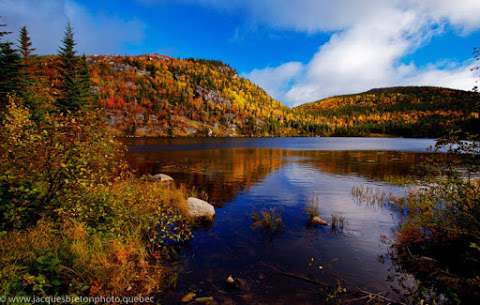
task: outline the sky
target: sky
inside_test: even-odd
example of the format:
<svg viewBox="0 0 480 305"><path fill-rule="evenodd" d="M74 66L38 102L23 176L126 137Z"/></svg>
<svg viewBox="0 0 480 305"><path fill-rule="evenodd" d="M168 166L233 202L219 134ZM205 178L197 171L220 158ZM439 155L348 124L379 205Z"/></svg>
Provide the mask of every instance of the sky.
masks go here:
<svg viewBox="0 0 480 305"><path fill-rule="evenodd" d="M19 28L24 25L28 27L38 54L56 53L67 21L73 23L79 53L130 55L156 53L182 58L194 57L221 60L232 66L241 74L266 89L269 94L290 106L334 95L354 93L380 87L410 85L431 85L470 90L478 77L473 72L472 52L474 47L480 47L480 0L222 0L0 0L0 17L13 33L11 39L15 39Z"/></svg>

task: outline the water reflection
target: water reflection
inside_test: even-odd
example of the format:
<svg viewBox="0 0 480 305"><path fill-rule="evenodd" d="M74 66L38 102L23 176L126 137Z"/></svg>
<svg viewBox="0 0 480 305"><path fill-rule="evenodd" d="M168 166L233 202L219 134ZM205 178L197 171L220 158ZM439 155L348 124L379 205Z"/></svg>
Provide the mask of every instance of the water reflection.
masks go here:
<svg viewBox="0 0 480 305"><path fill-rule="evenodd" d="M377 151L332 151L290 148L293 144L286 138L284 146L271 148L250 144L245 147L215 147L197 140L193 149L187 142L165 148L165 144L143 143L138 147L130 150L129 161L139 174L162 172L171 175L177 182L206 191L210 199L218 207L215 222L211 227L197 230L194 238L183 254L183 266L178 289L170 293L165 299L165 303L177 303L182 294L192 290L203 295L214 295L218 303L254 304L323 304L325 296L309 283L292 279L275 272L275 268L316 279L334 286L339 278L350 290L358 287L372 291L382 291L393 298L399 298L395 291L403 289L393 280L399 276L392 268L392 263L386 255L388 248L380 239L393 238L401 216L392 208L374 209L355 203L351 188L360 185L371 186L399 195L406 191L402 186L388 183L419 175L417 167L429 154L422 153ZM284 230L272 237L252 228L252 212L273 208L282 213ZM342 232L332 232L329 227L312 227L307 225L308 219L305 208L315 196L319 214L330 224L332 215L344 218L345 222ZM225 288L225 280L229 274L245 280L247 288L232 292ZM400 139L397 144L399 148L405 148L405 139ZM394 150L395 142L391 141L387 144Z"/></svg>
<svg viewBox="0 0 480 305"><path fill-rule="evenodd" d="M129 162L139 174L165 173L170 175L177 181L191 187L199 188L207 193L211 202L217 206L221 206L232 199L239 191L252 186L272 172L280 168L286 162L285 151L269 149L221 149L170 151L165 151L142 153L131 153L128 158Z"/></svg>
<svg viewBox="0 0 480 305"><path fill-rule="evenodd" d="M233 199L238 192L247 189L260 182L271 173L290 163L302 164L307 168L311 168L319 172L341 175L354 175L381 182L400 183L408 182L422 173L417 167L431 154L422 154L399 152L353 151L304 151L258 148L216 148L211 149L145 152L141 153L129 153L128 158L130 165L140 174L148 174L165 173L172 176L177 181L191 187L199 188L207 193L212 203L219 207ZM285 189L281 184L300 180L295 179L285 179L272 186L278 193ZM297 173L290 171L291 175L305 175L304 170L299 168ZM291 201L286 198L295 194L283 194L287 202Z"/></svg>

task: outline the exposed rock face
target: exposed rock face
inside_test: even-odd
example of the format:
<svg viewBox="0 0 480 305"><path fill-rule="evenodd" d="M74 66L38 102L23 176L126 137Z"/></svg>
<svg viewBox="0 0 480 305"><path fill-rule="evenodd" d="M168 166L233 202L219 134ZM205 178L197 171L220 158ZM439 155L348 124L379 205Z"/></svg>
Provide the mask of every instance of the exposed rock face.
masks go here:
<svg viewBox="0 0 480 305"><path fill-rule="evenodd" d="M188 211L189 216L194 219L200 219L213 220L213 219L215 215L215 210L213 206L207 202L197 198L191 197L189 197L187 201Z"/></svg>
<svg viewBox="0 0 480 305"><path fill-rule="evenodd" d="M154 174L153 178L160 181L161 182L173 182L174 180L173 178L165 174L160 173L155 175Z"/></svg>
<svg viewBox="0 0 480 305"><path fill-rule="evenodd" d="M318 216L314 216L311 220L311 223L314 225L320 225L325 226L329 224L324 220Z"/></svg>

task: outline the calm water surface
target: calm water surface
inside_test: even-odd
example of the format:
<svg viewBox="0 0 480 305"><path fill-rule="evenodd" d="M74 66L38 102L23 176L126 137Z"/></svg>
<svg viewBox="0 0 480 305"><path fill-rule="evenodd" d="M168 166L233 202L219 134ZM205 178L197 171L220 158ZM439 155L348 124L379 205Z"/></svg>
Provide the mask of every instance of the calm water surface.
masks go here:
<svg viewBox="0 0 480 305"><path fill-rule="evenodd" d="M372 187L399 195L405 194L406 187L398 183L418 175L418 165L429 156L427 149L434 144L434 140L383 138L269 138L262 139L127 139L130 164L141 174L167 173L178 182L206 193L210 202L216 206L216 219L210 227L195 229L193 240L188 244L181 257L182 268L176 289L167 295L165 303L176 304L185 292L194 291L201 296L214 296L218 303L241 304L323 304L325 296L311 283L286 276L277 271L280 270L320 281L333 286L340 281L348 289L362 289L374 292L382 292L396 300L403 291L398 280L406 276L397 270L388 255L389 247L383 240L392 239L403 214L392 207L381 208L358 203L352 195L352 188L356 186ZM272 207L282 214L284 224L282 232L271 234L252 228L251 213ZM343 216L346 221L344 232L334 232L328 227L309 227L305 208L314 199L323 218L329 222L333 214ZM244 281L243 290L228 290L224 282L229 274Z"/></svg>

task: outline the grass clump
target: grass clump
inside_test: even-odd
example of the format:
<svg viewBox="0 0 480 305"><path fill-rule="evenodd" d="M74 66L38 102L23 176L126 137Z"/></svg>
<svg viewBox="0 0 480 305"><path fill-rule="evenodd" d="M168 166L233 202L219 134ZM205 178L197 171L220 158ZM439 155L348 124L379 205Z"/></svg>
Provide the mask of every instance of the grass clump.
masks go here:
<svg viewBox="0 0 480 305"><path fill-rule="evenodd" d="M370 207L375 208L382 208L391 203L394 196L391 194L387 193L383 190L379 188L375 188L363 185L359 186L354 186L351 191L351 193L355 200L359 204L364 204Z"/></svg>
<svg viewBox="0 0 480 305"><path fill-rule="evenodd" d="M344 231L345 223L345 217L340 215L334 214L332 214L331 217L331 231L334 232L342 233Z"/></svg>
<svg viewBox="0 0 480 305"><path fill-rule="evenodd" d="M40 220L37 225L24 231L10 232L0 238L1 249L0 254L0 263L2 267L0 274L2 295L49 296L67 294L76 294L96 296L111 295L149 294L155 292L168 272L160 265L148 263L149 256L143 240L136 236L121 238L114 235L97 232L90 232L84 224L77 222L54 223L48 220Z"/></svg>
<svg viewBox="0 0 480 305"><path fill-rule="evenodd" d="M307 214L310 220L314 218L315 217L320 217L320 213L318 207L310 205L308 205L305 209L305 211Z"/></svg>
<svg viewBox="0 0 480 305"><path fill-rule="evenodd" d="M310 221L315 217L320 217L319 202L319 198L318 196L314 196L310 201L305 208L305 212L306 212L310 220Z"/></svg>
<svg viewBox="0 0 480 305"><path fill-rule="evenodd" d="M271 209L266 209L259 212L254 212L252 215L252 220L253 222L252 227L256 229L256 228L260 228L272 233L278 232L283 229L283 222L281 214L273 208Z"/></svg>

